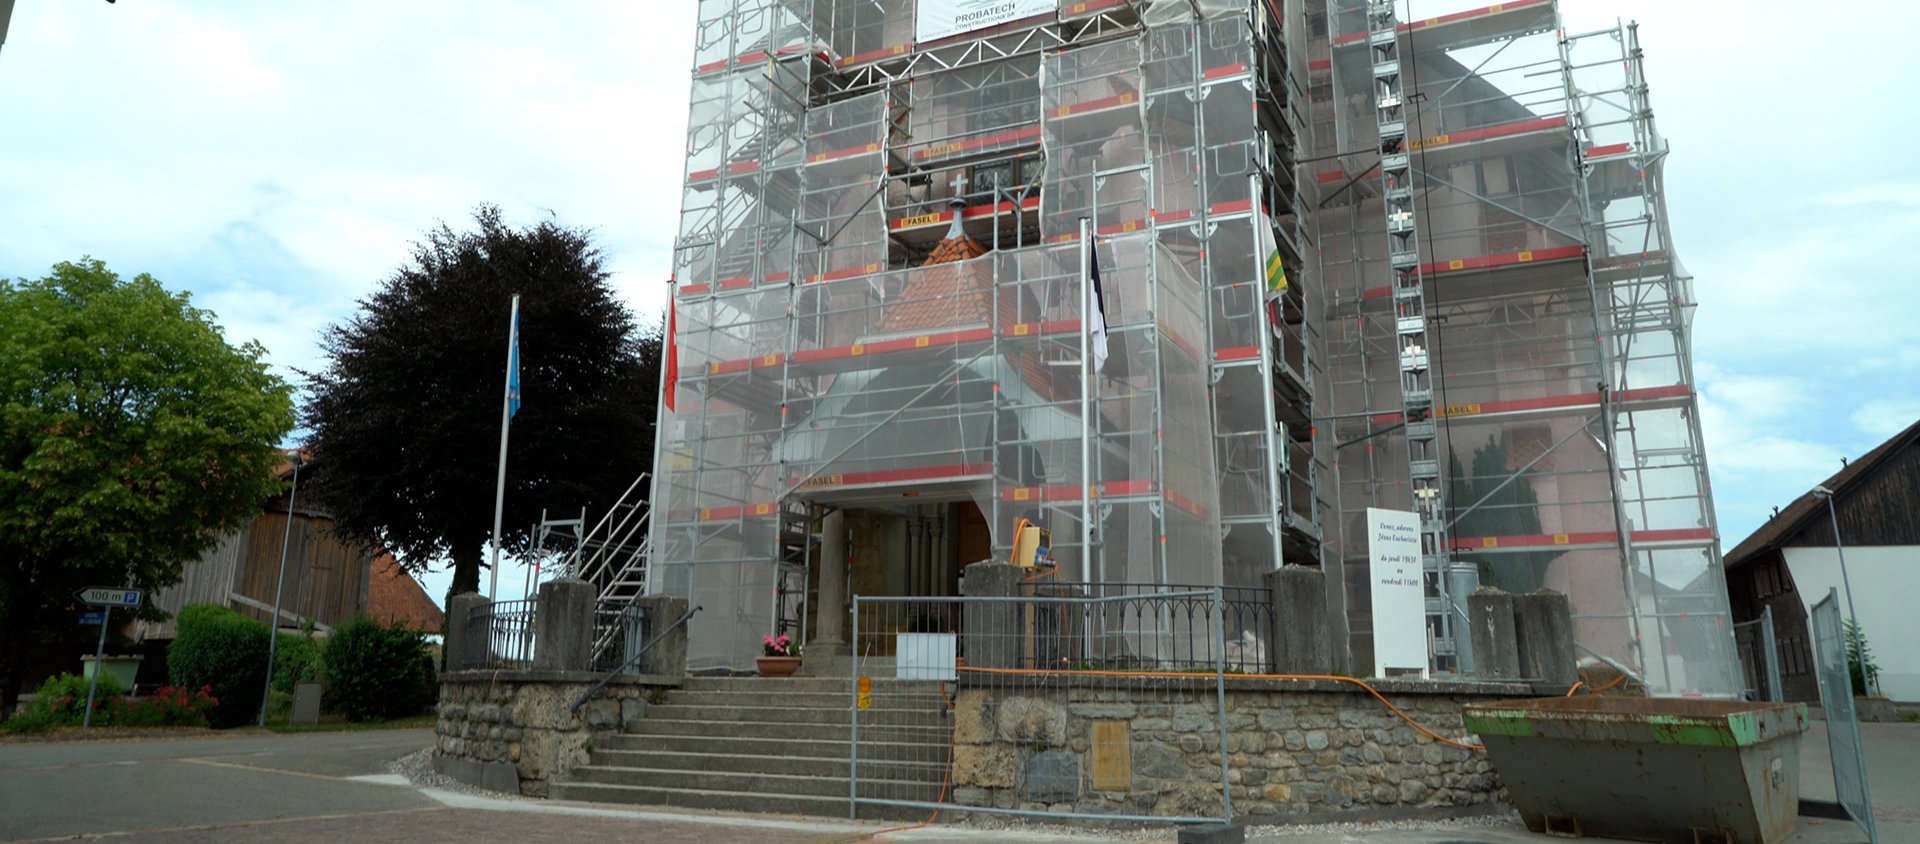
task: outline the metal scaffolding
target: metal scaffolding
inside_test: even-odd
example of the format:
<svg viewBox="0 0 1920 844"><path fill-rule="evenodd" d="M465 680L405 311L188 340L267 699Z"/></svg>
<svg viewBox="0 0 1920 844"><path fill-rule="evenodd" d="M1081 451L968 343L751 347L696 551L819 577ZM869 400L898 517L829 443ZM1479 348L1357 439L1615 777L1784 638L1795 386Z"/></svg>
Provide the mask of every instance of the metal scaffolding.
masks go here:
<svg viewBox="0 0 1920 844"><path fill-rule="evenodd" d="M1331 380L1326 413L1337 433L1333 492L1340 525L1329 546L1346 570L1351 651L1358 664L1371 652L1363 512L1370 506L1420 511L1427 550L1429 626L1435 668L1472 672L1472 654L1463 630L1465 593L1481 585L1523 592L1545 586L1571 595L1582 654L1628 666L1660 693L1736 694L1730 627L1689 358L1690 283L1668 249L1660 170L1667 149L1653 127L1633 25L1584 34L1564 33L1554 0L1528 0L1421 18L1404 3L1330 0L1309 5L1318 222L1319 278L1327 292Z"/></svg>
<svg viewBox="0 0 1920 844"><path fill-rule="evenodd" d="M1664 146L1653 130L1632 27L1564 37L1553 0L1527 0L1420 20L1372 0L1065 1L1051 12L928 43L914 43L915 0L704 0L700 5L682 220L675 256L678 388L660 431L649 589L688 595L708 609L692 623L694 668L745 668L763 635L801 624L818 515L833 508L889 508L933 526L926 504L970 500L988 522L994 554L1009 554L1018 518L1049 528L1061 567L1097 581L1251 585L1283 563L1323 568L1342 667L1363 672L1372 666L1364 509L1377 506L1422 513L1434 670L1471 673L1463 597L1477 585L1562 589L1574 597L1581 643L1667 692L1737 690L1687 349L1688 279L1668 252L1659 177ZM1082 375L1083 270L1097 260L1112 354L1096 378ZM899 580L903 594L938 595L940 577ZM1266 283L1274 260L1288 281L1276 294ZM938 250L965 239L965 261Z"/></svg>

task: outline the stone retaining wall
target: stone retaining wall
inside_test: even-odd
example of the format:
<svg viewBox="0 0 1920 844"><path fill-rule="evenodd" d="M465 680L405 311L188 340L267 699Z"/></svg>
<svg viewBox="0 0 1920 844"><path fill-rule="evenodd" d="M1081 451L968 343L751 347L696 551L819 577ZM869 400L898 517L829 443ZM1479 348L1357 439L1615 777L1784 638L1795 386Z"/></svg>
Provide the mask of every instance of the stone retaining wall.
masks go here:
<svg viewBox="0 0 1920 844"><path fill-rule="evenodd" d="M1082 813L1205 817L1219 815L1222 789L1218 707L1212 692L1173 694L1150 683L1114 689L1110 678L1076 677L1065 681L1056 674L1045 687L1014 685L962 689L957 693L951 800L966 805ZM1371 817L1414 816L1503 802L1506 793L1483 753L1438 742L1398 717L1365 690L1342 682L1229 678L1226 695L1227 788L1236 818L1280 820L1321 813L1364 814ZM1464 736L1462 709L1467 702L1535 696L1530 685L1383 680L1372 683L1400 709L1434 731L1454 739Z"/></svg>
<svg viewBox="0 0 1920 844"><path fill-rule="evenodd" d="M551 778L569 773L574 765L585 763L595 740L619 732L627 721L643 714L649 698L680 684L680 678L655 675L620 675L583 705L576 716L571 704L604 676L586 671L470 671L443 672L436 728L435 771L490 790L544 797Z"/></svg>

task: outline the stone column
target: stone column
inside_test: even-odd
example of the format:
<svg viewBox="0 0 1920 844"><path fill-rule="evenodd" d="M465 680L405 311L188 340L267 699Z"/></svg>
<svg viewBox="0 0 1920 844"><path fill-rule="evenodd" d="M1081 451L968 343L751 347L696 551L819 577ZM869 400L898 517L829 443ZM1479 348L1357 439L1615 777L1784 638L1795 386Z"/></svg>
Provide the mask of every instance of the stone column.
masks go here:
<svg viewBox="0 0 1920 844"><path fill-rule="evenodd" d="M967 637L963 654L969 667L1009 669L1027 667L1021 664L1025 626L1021 622L1022 604L1014 601L965 602L963 612ZM1008 563L982 561L966 566L962 571L960 588L964 597L1010 598L1020 595L1028 570Z"/></svg>
<svg viewBox="0 0 1920 844"><path fill-rule="evenodd" d="M443 671L464 671L468 665L468 633L469 619L474 608L490 606L492 601L476 592L457 594L449 599L446 611L443 615ZM476 644L483 649L486 645L484 641Z"/></svg>
<svg viewBox="0 0 1920 844"><path fill-rule="evenodd" d="M539 588L536 609L535 651L533 665L536 670L586 671L591 669L595 621L594 615L596 595L593 585L583 580L563 578L542 583Z"/></svg>
<svg viewBox="0 0 1920 844"><path fill-rule="evenodd" d="M1467 596L1470 635L1477 676L1486 679L1516 679L1522 676L1515 628L1514 595L1496 588L1482 587Z"/></svg>
<svg viewBox="0 0 1920 844"><path fill-rule="evenodd" d="M1330 672L1333 666L1326 598L1325 575L1320 569L1301 566L1286 566L1263 574L1265 584L1271 592L1272 614L1269 661L1276 673L1324 675Z"/></svg>
<svg viewBox="0 0 1920 844"><path fill-rule="evenodd" d="M686 614L689 609L688 598L662 593L636 598L632 604L643 609L648 620L648 634L638 647L659 639L643 656L637 666L628 670L632 673L658 675L677 678L686 675L689 621L669 633L661 633Z"/></svg>
<svg viewBox="0 0 1920 844"><path fill-rule="evenodd" d="M1529 593L1513 596L1516 639L1518 644L1519 666L1524 677L1552 684L1571 685L1579 680L1569 600L1565 594L1545 589Z"/></svg>
<svg viewBox="0 0 1920 844"><path fill-rule="evenodd" d="M823 517L817 595L814 609L815 626L803 652L802 672L822 676L830 675L835 658L850 654L846 639L847 597L845 593L847 546L847 530L844 510L833 509Z"/></svg>

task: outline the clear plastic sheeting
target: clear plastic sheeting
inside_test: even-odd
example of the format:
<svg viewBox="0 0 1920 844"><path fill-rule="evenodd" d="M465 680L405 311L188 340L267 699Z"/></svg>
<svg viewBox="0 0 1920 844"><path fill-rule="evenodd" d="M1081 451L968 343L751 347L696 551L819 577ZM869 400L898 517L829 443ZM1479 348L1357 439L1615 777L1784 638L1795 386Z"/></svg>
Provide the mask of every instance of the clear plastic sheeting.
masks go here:
<svg viewBox="0 0 1920 844"><path fill-rule="evenodd" d="M1339 471L1331 491L1339 525L1328 546L1345 561L1351 650L1357 671L1371 668L1364 508L1409 509L1407 444L1398 381L1411 353L1431 367L1450 559L1475 565L1480 584L1516 591L1547 587L1571 596L1579 643L1645 677L1658 694L1732 695L1739 688L1688 355L1689 285L1667 252L1660 161L1665 148L1654 130L1631 26L1561 39L1552 2L1512 3L1472 10L1418 3L1399 27L1398 69L1403 79L1429 349L1399 349L1375 143L1375 79L1382 51L1369 45L1364 1L1330 0L1305 6L1309 25L1326 33L1308 48L1312 149L1305 179L1317 195L1318 274L1326 300L1330 437ZM1470 654L1441 662L1470 671Z"/></svg>

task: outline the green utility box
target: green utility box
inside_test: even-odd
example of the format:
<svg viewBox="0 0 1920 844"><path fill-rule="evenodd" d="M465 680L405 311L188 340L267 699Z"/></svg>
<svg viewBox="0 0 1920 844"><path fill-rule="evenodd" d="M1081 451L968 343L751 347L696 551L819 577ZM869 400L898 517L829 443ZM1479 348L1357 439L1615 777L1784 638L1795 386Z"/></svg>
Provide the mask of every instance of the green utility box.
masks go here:
<svg viewBox="0 0 1920 844"><path fill-rule="evenodd" d="M1586 696L1467 704L1464 715L1467 730L1482 737L1494 766L1529 829L1535 832L1695 844L1773 844L1792 834L1798 825L1800 738L1809 724L1806 705L1689 699Z"/></svg>

